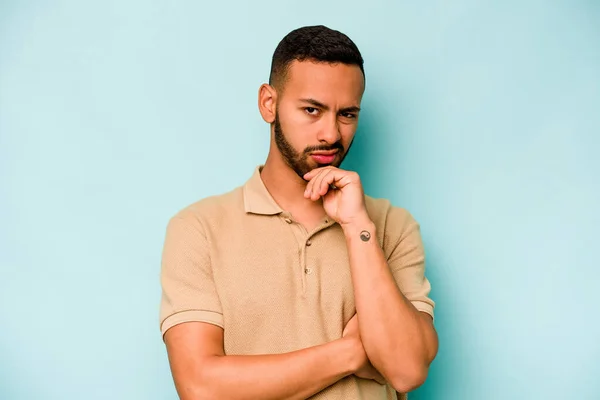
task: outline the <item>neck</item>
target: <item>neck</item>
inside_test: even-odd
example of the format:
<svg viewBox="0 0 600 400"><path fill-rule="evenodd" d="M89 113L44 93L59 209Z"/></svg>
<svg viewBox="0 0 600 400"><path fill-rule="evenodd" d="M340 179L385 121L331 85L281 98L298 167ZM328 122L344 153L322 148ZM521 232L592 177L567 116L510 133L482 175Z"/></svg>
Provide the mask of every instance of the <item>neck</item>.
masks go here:
<svg viewBox="0 0 600 400"><path fill-rule="evenodd" d="M315 201L304 198L304 192L306 188L307 181L297 175L295 171L284 162L279 154L274 154L270 152L264 165L261 172L261 178L267 189L273 198L283 210L294 212L323 213L323 208L321 200Z"/></svg>

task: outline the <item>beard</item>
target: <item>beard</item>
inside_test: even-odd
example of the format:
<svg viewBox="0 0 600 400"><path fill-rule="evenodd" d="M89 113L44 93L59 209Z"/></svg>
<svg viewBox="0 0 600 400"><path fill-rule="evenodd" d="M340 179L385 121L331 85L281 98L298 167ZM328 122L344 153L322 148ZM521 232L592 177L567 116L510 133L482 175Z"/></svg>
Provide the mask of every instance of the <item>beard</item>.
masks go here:
<svg viewBox="0 0 600 400"><path fill-rule="evenodd" d="M274 136L277 147L284 161L300 178L304 179L304 175L314 169L323 166L309 159L311 152L318 151L323 151L338 150L336 156L330 166L339 167L343 161L351 147L352 141L346 151L340 141L328 145L308 146L301 152L296 151L287 139L285 134L282 130L279 118L279 114L277 111L274 123Z"/></svg>

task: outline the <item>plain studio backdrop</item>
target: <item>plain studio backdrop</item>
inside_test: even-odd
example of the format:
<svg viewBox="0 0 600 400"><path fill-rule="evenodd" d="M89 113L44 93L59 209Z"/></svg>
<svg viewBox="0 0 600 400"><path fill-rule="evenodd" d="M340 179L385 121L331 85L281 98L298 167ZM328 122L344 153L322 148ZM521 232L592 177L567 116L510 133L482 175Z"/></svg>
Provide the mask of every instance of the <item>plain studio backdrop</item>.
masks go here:
<svg viewBox="0 0 600 400"><path fill-rule="evenodd" d="M291 1L6 1L0 5L0 398L4 400L176 399L158 323L159 268L166 223L175 212L202 197L221 193L244 183L267 155L270 129L257 112L257 89L268 77L271 55L281 37L302 25L324 24L348 34L358 45L366 61L367 85L358 135L345 166L361 173L367 193L408 209L420 222L427 252L427 274L432 283L441 348L425 385L410 396L413 400L600 399L600 352L598 236L600 195L600 3L592 1Z"/></svg>

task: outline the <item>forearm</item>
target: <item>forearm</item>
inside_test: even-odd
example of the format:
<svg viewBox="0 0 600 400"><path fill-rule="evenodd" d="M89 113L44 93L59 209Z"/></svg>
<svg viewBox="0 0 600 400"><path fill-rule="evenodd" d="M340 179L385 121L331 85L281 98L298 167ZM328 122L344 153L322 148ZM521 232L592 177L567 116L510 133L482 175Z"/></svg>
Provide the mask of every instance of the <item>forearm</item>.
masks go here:
<svg viewBox="0 0 600 400"><path fill-rule="evenodd" d="M188 397L192 399L215 399L219 398L252 399L305 399L320 391L352 373L352 355L348 341L341 339L329 343L289 353L272 355L256 355L242 356L232 355L208 357L203 364L197 384L196 396Z"/></svg>
<svg viewBox="0 0 600 400"><path fill-rule="evenodd" d="M430 329L426 329L427 317L417 310L401 293L388 266L383 251L377 242L375 225L369 220L344 227L349 255L354 292L360 332L364 348L372 364L400 391L407 391L420 384L426 375L428 367L435 353L435 342ZM360 238L362 231L367 231L371 237L366 242Z"/></svg>

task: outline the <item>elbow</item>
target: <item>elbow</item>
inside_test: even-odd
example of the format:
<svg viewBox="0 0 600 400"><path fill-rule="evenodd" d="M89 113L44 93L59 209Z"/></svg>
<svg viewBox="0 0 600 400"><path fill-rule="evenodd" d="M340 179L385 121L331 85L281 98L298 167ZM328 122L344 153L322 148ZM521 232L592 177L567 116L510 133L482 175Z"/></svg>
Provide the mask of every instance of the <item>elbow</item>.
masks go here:
<svg viewBox="0 0 600 400"><path fill-rule="evenodd" d="M407 393L412 391L424 384L428 374L428 369L424 366L415 366L410 368L406 368L401 371L398 371L389 377L389 382L396 391L400 393Z"/></svg>
<svg viewBox="0 0 600 400"><path fill-rule="evenodd" d="M212 382L200 372L194 378L186 380L185 382L177 381L176 379L176 389L180 400L203 400L219 398L215 385L210 383Z"/></svg>
<svg viewBox="0 0 600 400"><path fill-rule="evenodd" d="M215 393L211 388L206 385L200 384L195 384L189 386L182 390L178 390L178 393L180 400L204 400L211 399L215 398Z"/></svg>
<svg viewBox="0 0 600 400"><path fill-rule="evenodd" d="M211 398L211 393L209 388L204 385L195 382L190 384L183 387L178 387L177 390L178 396L180 400L202 400Z"/></svg>
<svg viewBox="0 0 600 400"><path fill-rule="evenodd" d="M215 362L217 356L208 356L201 359L198 363L173 369L173 374L176 391L180 400L198 400L217 399L227 397L224 396L216 378L218 374Z"/></svg>

